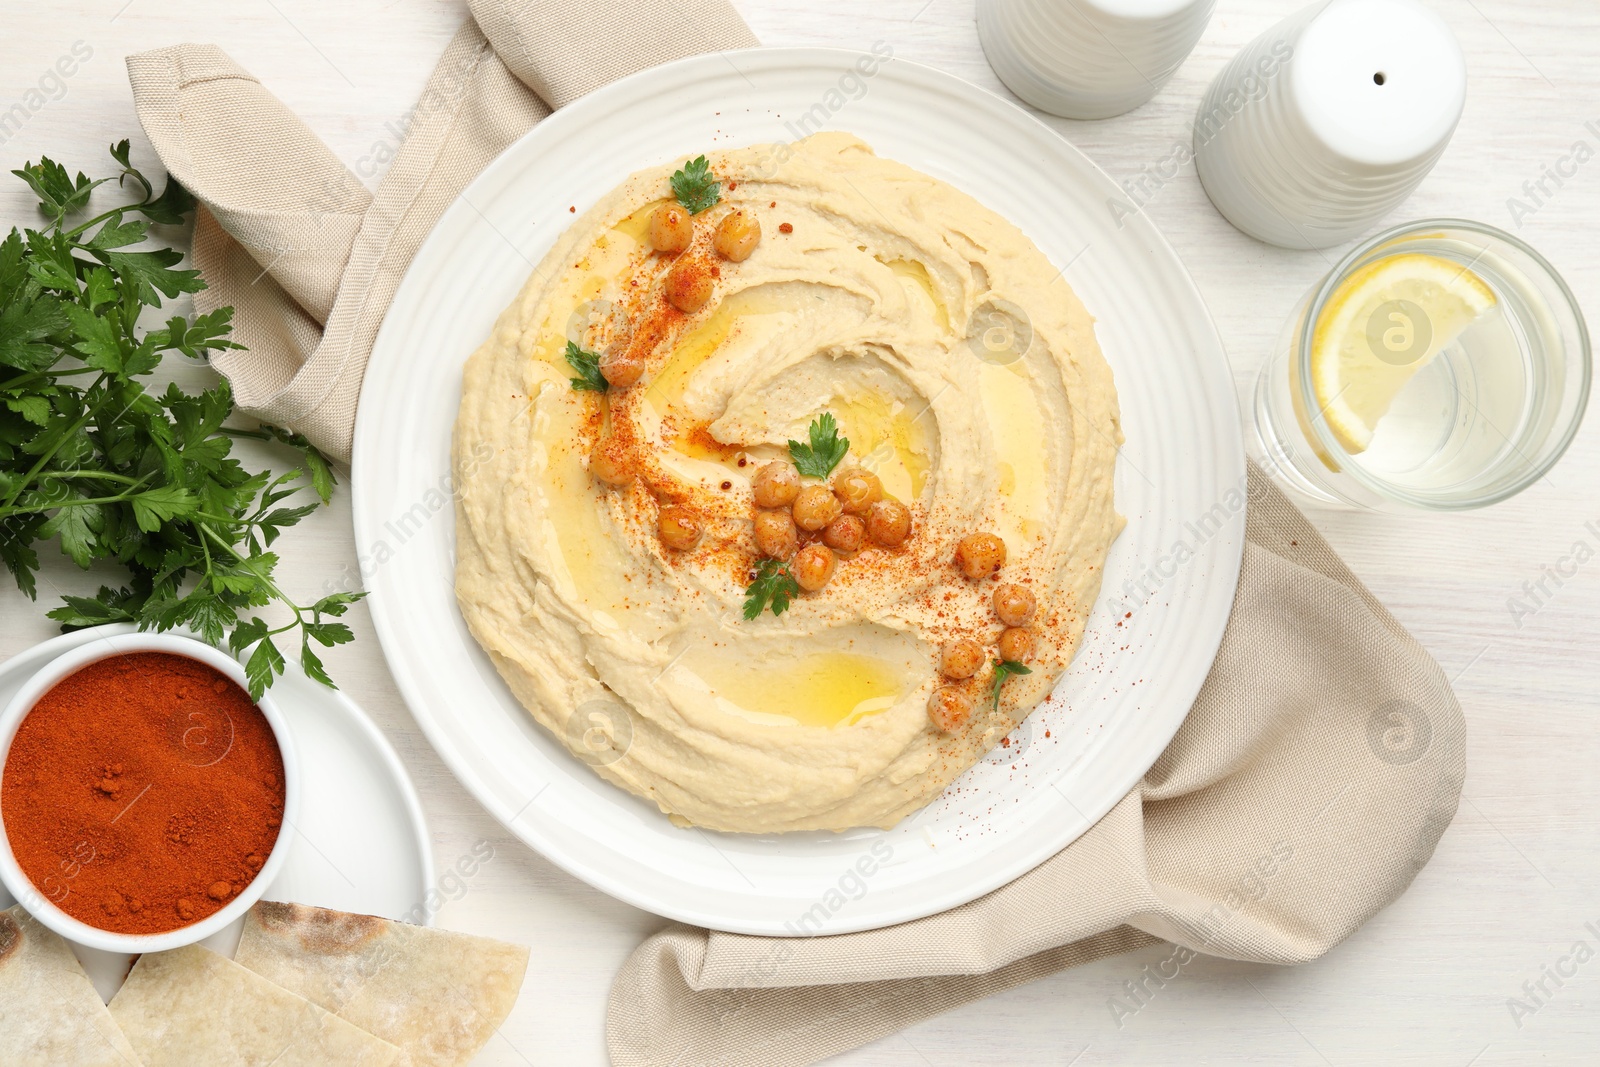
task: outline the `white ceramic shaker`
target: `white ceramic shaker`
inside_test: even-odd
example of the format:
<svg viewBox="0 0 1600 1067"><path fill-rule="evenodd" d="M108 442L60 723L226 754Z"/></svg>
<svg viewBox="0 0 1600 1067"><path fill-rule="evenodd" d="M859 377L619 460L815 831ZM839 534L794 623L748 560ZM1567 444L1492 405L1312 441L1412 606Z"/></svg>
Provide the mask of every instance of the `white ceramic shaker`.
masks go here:
<svg viewBox="0 0 1600 1067"><path fill-rule="evenodd" d="M1193 128L1197 172L1214 205L1238 229L1263 241L1288 248L1322 248L1356 238L1399 205L1423 180L1445 149L1461 115L1465 99L1466 69L1461 47L1443 20L1416 0L1320 0L1281 22L1240 51L1219 73L1203 97Z"/></svg>
<svg viewBox="0 0 1600 1067"><path fill-rule="evenodd" d="M1127 112L1150 100L1189 55L1208 23L1216 0L977 0L977 26L986 57L1000 79L1022 100L1050 114L1076 119L1102 119Z"/></svg>

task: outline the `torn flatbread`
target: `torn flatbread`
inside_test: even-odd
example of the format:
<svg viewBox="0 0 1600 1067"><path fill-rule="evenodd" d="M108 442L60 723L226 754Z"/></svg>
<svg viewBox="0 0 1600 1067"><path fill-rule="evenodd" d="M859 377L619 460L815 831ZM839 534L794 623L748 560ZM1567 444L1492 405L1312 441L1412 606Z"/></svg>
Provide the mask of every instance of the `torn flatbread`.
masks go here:
<svg viewBox="0 0 1600 1067"><path fill-rule="evenodd" d="M177 950L143 955L110 1005L110 1011L146 1067L324 1067L393 1067L400 1054L397 1048L229 960L196 944Z"/></svg>
<svg viewBox="0 0 1600 1067"><path fill-rule="evenodd" d="M509 1012L519 993L528 960L528 948L480 937L303 905L262 901L248 913L235 961L403 1049L417 1067L451 1067L465 1063L490 1040Z"/></svg>
<svg viewBox="0 0 1600 1067"><path fill-rule="evenodd" d="M68 1063L77 1067L139 1067L139 1059L65 941L32 918L19 904L0 913L0 1063L12 1067L54 1067Z"/></svg>

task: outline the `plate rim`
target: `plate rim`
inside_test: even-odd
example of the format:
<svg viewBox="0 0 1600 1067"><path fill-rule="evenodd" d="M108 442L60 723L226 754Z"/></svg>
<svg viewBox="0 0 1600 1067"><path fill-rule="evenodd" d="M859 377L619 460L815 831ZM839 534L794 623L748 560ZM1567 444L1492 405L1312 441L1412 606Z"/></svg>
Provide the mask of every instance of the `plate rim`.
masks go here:
<svg viewBox="0 0 1600 1067"><path fill-rule="evenodd" d="M687 907L673 907L595 869L519 813L508 818L486 799L467 758L450 740L436 715L419 715L416 707L428 705L415 690L409 671L397 670L391 648L399 650L399 638L378 606L386 601L380 586L369 589L368 608L385 662L412 718L457 781L508 832L557 867L607 895L657 915L711 929L762 936L807 936L770 922L753 922ZM390 313L417 283L417 266L441 238L441 226L480 182L532 139L558 136L565 123L581 121L583 110L574 105L598 106L644 81L720 57L742 75L757 73L734 64L740 56L778 67L830 60L856 59L869 52L850 48L798 46L749 48L693 55L633 73L600 87L567 107L557 109L507 146L468 181L440 215L408 265L373 344L372 356L394 342ZM1007 866L988 878L970 880L958 892L939 894L934 906L919 906L903 915L836 922L828 934L879 929L950 910L1016 880L1080 838L1139 783L1183 725L1210 672L1230 619L1244 555L1246 508L1230 516L1214 568L1230 592L1225 617L1201 647L1204 670L1197 670L1185 709L1146 766L1130 776L1105 808L1089 816L1068 798L1066 803L1085 820L1076 835L1018 869ZM1238 400L1222 335L1193 275L1161 230L1141 211L1133 222L1149 238L1149 251L1177 268L1173 275L1208 328L1196 350L1213 353L1215 373L1227 376L1226 406L1237 450L1214 458L1221 479L1231 476L1242 487L1247 466ZM894 68L912 68L918 75L945 81L951 89L985 99L989 106L1012 110L1040 133L1060 144L1109 190L1119 189L1115 181L1084 151L1030 110L993 91L927 63L890 56ZM362 503L367 479L358 476L374 452L361 414L375 379L370 358L359 395L352 447L352 525L357 545L373 543L375 534Z"/></svg>

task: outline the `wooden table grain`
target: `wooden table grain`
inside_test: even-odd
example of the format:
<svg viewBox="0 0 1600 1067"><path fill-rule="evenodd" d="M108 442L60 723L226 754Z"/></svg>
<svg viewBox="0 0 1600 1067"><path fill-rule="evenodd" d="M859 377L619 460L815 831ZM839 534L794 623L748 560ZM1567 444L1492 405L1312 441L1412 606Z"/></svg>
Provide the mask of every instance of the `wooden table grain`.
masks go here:
<svg viewBox="0 0 1600 1067"><path fill-rule="evenodd" d="M1436 657L1454 681L1469 722L1467 787L1457 817L1410 891L1322 960L1293 970L1199 959L1158 990L1141 1012L1118 1020L1108 1006L1163 948L1101 961L968 1006L836 1059L850 1065L1425 1064L1441 1067L1596 1063L1600 1038L1600 774L1600 426L1591 420L1552 475L1509 503L1472 514L1399 516L1313 510L1312 517L1353 568ZM108 143L132 136L135 161L155 162L134 118L122 60L128 54L181 41L216 42L299 113L346 163L374 183L393 132L466 9L461 0L241 0L223 5L197 0L10 0L0 52L0 152L7 169L44 154L96 174ZM1471 72L1466 113L1442 162L1394 218L1461 215L1515 230L1555 263L1591 314L1600 308L1600 8L1580 0L1427 0L1461 39ZM488 839L496 855L438 915L442 925L531 944L533 962L518 1006L479 1064L603 1064L603 1013L610 980L630 949L663 921L590 890L518 843L481 810L429 748L397 694L364 611L355 611L356 643L330 651L329 667L396 745L418 785L441 865ZM1189 164L1166 175L1205 84L1238 48L1298 5L1298 0L1222 0L1198 48L1156 99L1129 115L1094 123L1045 119L1118 180L1155 189L1144 206L1193 273L1221 329L1242 399L1288 309L1338 254L1271 249L1236 232L1212 209ZM981 55L971 0L734 0L762 41L770 45L892 46L896 58L929 64L1006 95ZM355 563L347 492L282 540L289 592L310 595ZM0 657L52 635L45 608L0 588ZM46 572L45 599L93 584L56 560ZM33 217L24 188L4 182L0 202L10 225Z"/></svg>

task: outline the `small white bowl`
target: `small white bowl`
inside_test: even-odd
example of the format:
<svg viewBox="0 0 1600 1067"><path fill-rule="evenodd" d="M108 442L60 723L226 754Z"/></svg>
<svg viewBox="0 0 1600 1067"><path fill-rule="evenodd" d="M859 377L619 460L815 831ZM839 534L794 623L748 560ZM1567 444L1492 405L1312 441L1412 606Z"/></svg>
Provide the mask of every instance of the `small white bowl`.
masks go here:
<svg viewBox="0 0 1600 1067"><path fill-rule="evenodd" d="M250 883L223 908L202 920L164 933L143 935L120 934L90 926L60 910L34 886L16 861L0 817L0 881L34 918L65 939L94 949L131 954L171 950L202 940L240 918L263 895L287 859L300 802L300 769L288 725L268 695L255 703L269 724L280 750L284 773L285 805L277 839L263 866ZM30 678L0 713L0 782L8 754L21 722L44 694L68 676L96 662L129 653L159 652L181 656L208 665L246 689L246 676L240 664L230 656L199 640L168 634L134 633L104 637L58 656Z"/></svg>

